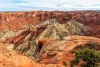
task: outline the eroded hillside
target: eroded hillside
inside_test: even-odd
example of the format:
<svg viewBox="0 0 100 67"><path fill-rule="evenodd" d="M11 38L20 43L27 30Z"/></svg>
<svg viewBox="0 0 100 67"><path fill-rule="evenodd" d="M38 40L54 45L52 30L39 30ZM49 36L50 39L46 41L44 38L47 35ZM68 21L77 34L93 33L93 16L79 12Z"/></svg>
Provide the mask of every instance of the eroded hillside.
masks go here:
<svg viewBox="0 0 100 67"><path fill-rule="evenodd" d="M91 34L90 35L98 37L100 37L100 28L99 30L100 26L100 11L78 11L64 12L57 11L51 12L37 11L34 11L30 12L1 12L0 15L0 31L4 30L5 29L17 30L22 28L31 23L31 24L35 25L43 22L44 21L48 20L49 19L55 18L59 23L65 23L72 19L73 19L84 24L93 28L91 31Z"/></svg>
<svg viewBox="0 0 100 67"><path fill-rule="evenodd" d="M94 49L99 52L100 50L100 12L98 11L82 11L64 12L59 12L57 11L53 12L49 12L39 11L37 12L4 12L0 14L0 26L1 24L0 29L0 67L70 67L70 60L71 62L74 58L75 60L75 52L84 48ZM74 67L79 67L82 65L80 64L79 64Z"/></svg>

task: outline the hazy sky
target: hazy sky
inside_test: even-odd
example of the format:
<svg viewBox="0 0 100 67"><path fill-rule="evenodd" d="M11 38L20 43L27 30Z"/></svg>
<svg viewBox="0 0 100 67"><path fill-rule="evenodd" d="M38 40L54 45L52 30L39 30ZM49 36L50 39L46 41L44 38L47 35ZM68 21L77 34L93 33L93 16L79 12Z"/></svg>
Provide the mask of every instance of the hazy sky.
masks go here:
<svg viewBox="0 0 100 67"><path fill-rule="evenodd" d="M57 10L63 11L72 10L85 10L83 9L88 10L100 10L100 0L0 0L0 11L25 11L40 10L50 11Z"/></svg>

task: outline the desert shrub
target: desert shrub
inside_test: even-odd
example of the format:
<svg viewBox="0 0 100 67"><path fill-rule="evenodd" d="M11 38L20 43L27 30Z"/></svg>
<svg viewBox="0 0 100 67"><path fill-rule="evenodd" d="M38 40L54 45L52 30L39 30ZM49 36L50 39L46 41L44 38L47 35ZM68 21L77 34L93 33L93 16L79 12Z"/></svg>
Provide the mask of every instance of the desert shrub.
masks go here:
<svg viewBox="0 0 100 67"><path fill-rule="evenodd" d="M63 60L63 65L66 67L67 65L68 64L64 61Z"/></svg>
<svg viewBox="0 0 100 67"><path fill-rule="evenodd" d="M84 67L97 67L100 63L100 52L95 50L95 49L84 48L84 49L77 51L75 54L76 57L74 61L73 59L70 63L70 66L73 67L75 65L77 65L81 60L83 62L81 66Z"/></svg>

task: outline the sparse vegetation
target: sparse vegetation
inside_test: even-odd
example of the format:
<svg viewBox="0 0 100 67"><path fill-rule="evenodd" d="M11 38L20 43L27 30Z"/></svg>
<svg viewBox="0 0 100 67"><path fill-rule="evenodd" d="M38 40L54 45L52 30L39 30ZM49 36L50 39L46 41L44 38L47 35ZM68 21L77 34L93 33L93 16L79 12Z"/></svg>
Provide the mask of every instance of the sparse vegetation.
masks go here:
<svg viewBox="0 0 100 67"><path fill-rule="evenodd" d="M81 64L82 67L97 67L100 63L100 52L95 50L95 49L84 48L83 50L80 50L75 53L76 58L74 59L76 60L72 60L70 63L72 64L69 66L73 67L75 65L79 64L79 62L83 62Z"/></svg>
<svg viewBox="0 0 100 67"><path fill-rule="evenodd" d="M66 67L67 65L68 64L64 61L63 60L63 65Z"/></svg>

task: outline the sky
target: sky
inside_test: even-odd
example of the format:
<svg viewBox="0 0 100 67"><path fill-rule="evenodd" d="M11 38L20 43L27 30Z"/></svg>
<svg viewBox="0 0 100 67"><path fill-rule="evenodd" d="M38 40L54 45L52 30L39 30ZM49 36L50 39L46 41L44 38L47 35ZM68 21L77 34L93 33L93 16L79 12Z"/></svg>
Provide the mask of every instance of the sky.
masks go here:
<svg viewBox="0 0 100 67"><path fill-rule="evenodd" d="M0 11L36 11L40 10L49 11L56 11L54 10L61 11L65 11L80 10L100 10L100 0L0 0Z"/></svg>

